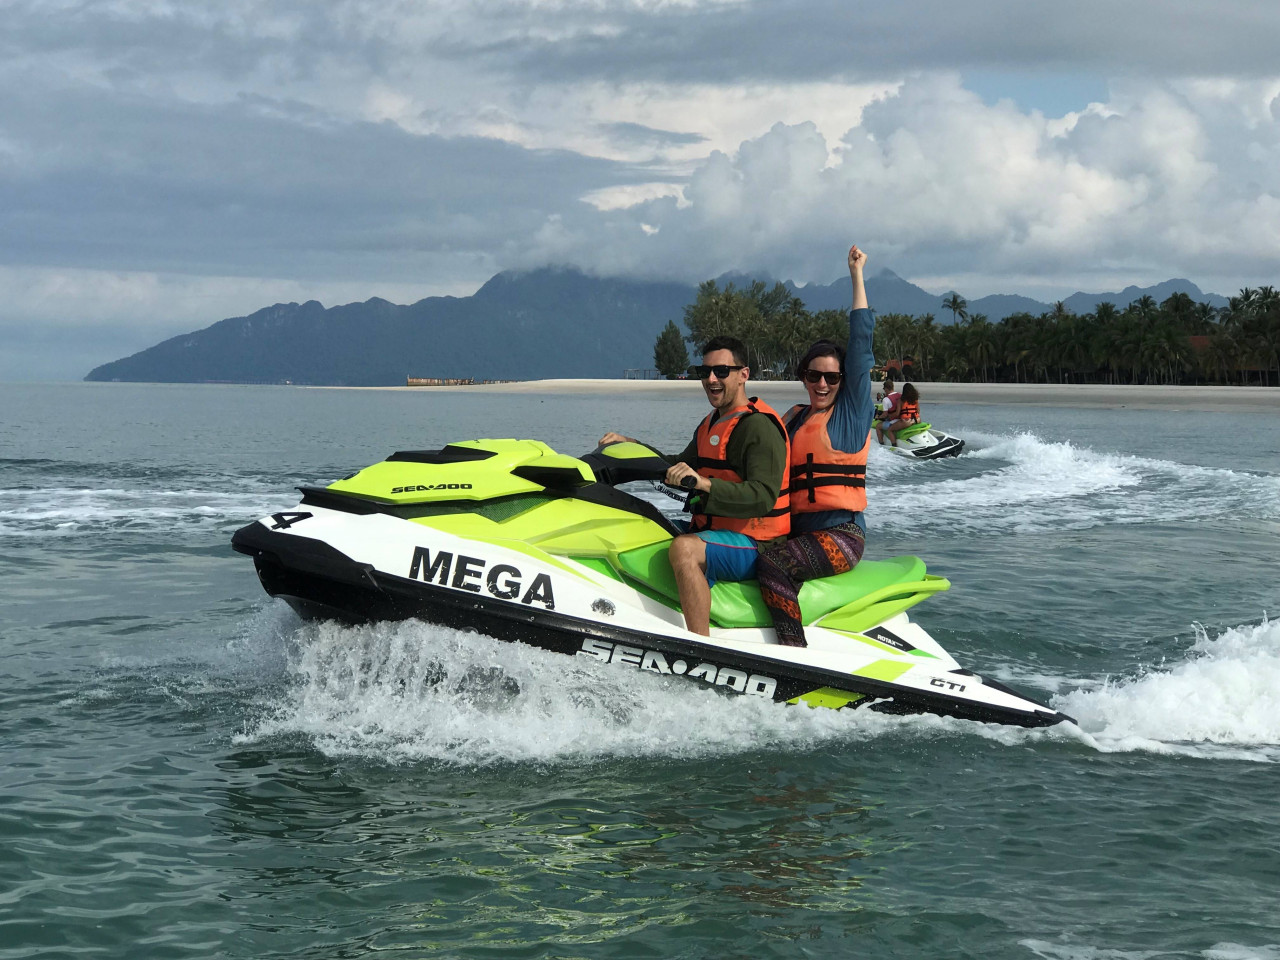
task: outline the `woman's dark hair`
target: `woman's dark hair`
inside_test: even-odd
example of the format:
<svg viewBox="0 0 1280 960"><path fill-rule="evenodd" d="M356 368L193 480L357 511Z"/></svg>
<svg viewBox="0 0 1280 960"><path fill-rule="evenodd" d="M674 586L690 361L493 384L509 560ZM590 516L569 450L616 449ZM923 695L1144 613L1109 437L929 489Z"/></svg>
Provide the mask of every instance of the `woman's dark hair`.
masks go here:
<svg viewBox="0 0 1280 960"><path fill-rule="evenodd" d="M908 402L916 402L919 398L918 390L910 383L903 384L901 392L901 400Z"/></svg>
<svg viewBox="0 0 1280 960"><path fill-rule="evenodd" d="M796 374L798 379L802 379L812 361L822 356L834 356L838 360L840 372L843 374L845 370L845 349L833 341L825 339L814 342L797 365Z"/></svg>

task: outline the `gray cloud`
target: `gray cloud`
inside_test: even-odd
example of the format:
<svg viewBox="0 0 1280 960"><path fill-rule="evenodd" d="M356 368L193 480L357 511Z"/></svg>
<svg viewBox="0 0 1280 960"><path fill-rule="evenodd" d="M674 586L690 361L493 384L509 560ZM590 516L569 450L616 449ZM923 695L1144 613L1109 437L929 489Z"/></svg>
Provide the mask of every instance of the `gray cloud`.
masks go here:
<svg viewBox="0 0 1280 960"><path fill-rule="evenodd" d="M701 134L661 130L631 122L619 122L600 125L600 129L612 140L622 143L647 146L660 146L694 144L705 142L707 138Z"/></svg>
<svg viewBox="0 0 1280 960"><path fill-rule="evenodd" d="M566 261L696 279L734 268L771 270L801 280L828 280L838 274L841 246L855 238L900 272L991 285L1003 277L1048 279L1075 289L1125 276L1151 283L1175 275L1225 282L1230 293L1243 278L1276 276L1280 268L1280 126L1268 118L1280 94L1280 83L1233 88L1216 84L1135 87L1101 111L1084 115L1069 129L1021 112L1010 104L989 106L951 80L916 80L866 110L863 123L845 136L836 165L829 164L829 142L814 125L777 126L731 155L715 154L695 170L685 189L685 205L665 198L613 213L604 224L577 217L546 240L547 248ZM1006 279L1006 293L1020 284Z"/></svg>
<svg viewBox="0 0 1280 960"><path fill-rule="evenodd" d="M848 0L492 1L423 4L417 0L192 0L170 5L9 0L0 50L0 340L32 359L52 341L39 326L103 325L102 336L76 335L85 350L173 334L277 300L466 292L502 268L567 262L599 272L696 280L738 268L825 282L840 274L842 250L853 237L874 247L876 264L966 292L1093 288L1185 276L1219 293L1280 275L1280 78L1271 48L1280 30L1280 4L1167 0L1047 5L1010 0L876 4ZM1068 117L997 101L1001 82L1031 77L1050 87L1058 75L1105 104ZM964 90L960 77L980 73L984 98Z"/></svg>
<svg viewBox="0 0 1280 960"><path fill-rule="evenodd" d="M473 5L470 30L439 39L450 57L486 59L494 69L513 69L545 81L591 77L617 80L680 82L771 82L883 76L887 72L972 68L1050 71L1085 69L1161 77L1190 75L1266 76L1274 72L1274 38L1280 34L1280 8L1267 0L1238 0L1209 4L1194 0L1140 0L1118 4L1110 0L1035 5L1021 0L980 0L959 4L945 0L911 0L890 4L853 0L750 0L741 3L631 4L562 3L549 8L512 0Z"/></svg>
<svg viewBox="0 0 1280 960"><path fill-rule="evenodd" d="M141 4L65 5L55 11L43 0L7 4L8 56L73 56L110 68L118 81L203 71L235 85L257 74L278 83L318 82L331 73L349 81L364 76L395 77L410 56L499 75L517 74L542 81L774 82L879 77L913 71L983 69L1097 72L1162 77L1195 75L1266 76L1274 73L1274 38L1280 34L1280 8L1271 0L1128 0L1086 0L1057 4L1033 4L1020 0L904 0L893 5L856 0L753 0L670 4L566 2L550 5L511 0L434 4L364 0L279 0L272 4L191 1L155 9Z"/></svg>
<svg viewBox="0 0 1280 960"><path fill-rule="evenodd" d="M550 214L576 202L584 190L632 182L647 175L626 165L560 151L533 151L496 140L412 135L389 123L302 123L288 111L266 111L260 101L207 105L108 95L96 90L38 91L19 84L0 94L4 138L20 145L11 161L0 167L0 200L9 226L0 236L0 256L8 263L200 272L281 271L287 274L401 277L423 252L444 249L490 256L538 228Z"/></svg>

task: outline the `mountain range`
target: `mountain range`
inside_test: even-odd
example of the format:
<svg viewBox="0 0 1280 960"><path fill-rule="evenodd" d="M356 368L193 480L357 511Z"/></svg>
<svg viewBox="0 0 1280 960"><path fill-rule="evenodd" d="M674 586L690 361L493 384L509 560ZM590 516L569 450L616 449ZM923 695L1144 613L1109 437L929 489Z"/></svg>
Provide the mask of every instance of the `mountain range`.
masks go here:
<svg viewBox="0 0 1280 960"><path fill-rule="evenodd" d="M932 313L940 324L949 324L953 319L941 302L955 291L932 294L902 278L890 270L886 269L867 280L868 299L878 314L901 313L916 316ZM1145 295L1150 295L1158 304L1176 292L1186 292L1196 302L1206 302L1215 307L1225 307L1228 303L1227 297L1202 292L1193 282L1183 279L1171 279L1145 288L1129 286L1119 293L1073 293L1062 302L1070 313L1083 314L1093 312L1102 302L1110 302L1120 309ZM1037 315L1050 311L1053 305L1018 295L996 294L966 301L969 315L984 314L991 322L997 322L1015 313L1024 312ZM831 284L799 286L786 283L809 309L846 308L851 300L851 281L845 277Z"/></svg>
<svg viewBox="0 0 1280 960"><path fill-rule="evenodd" d="M547 268L496 274L471 297L431 297L409 305L396 305L380 298L328 308L317 302L274 304L248 316L225 319L202 330L173 337L136 354L97 367L84 378L91 381L290 383L326 385L403 385L408 377L498 379L617 378L627 369L652 367L654 340L669 320L680 323L685 306L694 301L697 287L681 283L591 277L573 268ZM868 298L878 313L934 314L941 324L952 319L940 303L948 294L931 294L886 269L867 279ZM1121 308L1145 294L1160 302L1176 291L1220 307L1227 299L1202 292L1191 281L1174 279L1148 288L1129 287L1120 293L1074 294L1063 302L1071 311L1085 314L1106 300ZM847 277L830 284L788 285L811 311L848 308L852 287ZM1015 312L1044 313L1051 306L1022 296L995 295L968 302L968 310L997 321ZM755 278L725 274L719 282L747 285Z"/></svg>

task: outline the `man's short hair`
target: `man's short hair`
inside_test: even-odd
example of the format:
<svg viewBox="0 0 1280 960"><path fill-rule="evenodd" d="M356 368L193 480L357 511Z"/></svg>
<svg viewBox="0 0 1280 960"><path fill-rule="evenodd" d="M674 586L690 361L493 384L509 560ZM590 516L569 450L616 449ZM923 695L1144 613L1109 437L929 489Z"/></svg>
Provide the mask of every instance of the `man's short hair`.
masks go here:
<svg viewBox="0 0 1280 960"><path fill-rule="evenodd" d="M702 353L703 357L717 350L727 350L731 351L736 365L747 366L747 352L744 344L736 338L728 336L717 336L708 341L703 348Z"/></svg>

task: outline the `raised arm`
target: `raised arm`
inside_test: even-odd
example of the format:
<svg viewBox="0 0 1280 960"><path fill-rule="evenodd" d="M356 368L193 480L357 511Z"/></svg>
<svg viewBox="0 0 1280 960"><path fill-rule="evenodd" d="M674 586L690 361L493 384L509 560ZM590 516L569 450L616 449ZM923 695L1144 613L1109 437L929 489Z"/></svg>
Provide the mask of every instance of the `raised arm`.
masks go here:
<svg viewBox="0 0 1280 960"><path fill-rule="evenodd" d="M849 336L845 360L845 381L835 401L828 428L830 437L837 448L849 452L857 452L867 439L874 413L874 404L871 397L870 371L874 363L873 337L874 333L874 316L868 304L864 281L864 268L867 261L867 254L855 244L849 249L848 262L853 288L853 306L849 318Z"/></svg>
<svg viewBox="0 0 1280 960"><path fill-rule="evenodd" d="M855 244L850 247L848 258L848 263L853 286L853 295L852 310L868 309L868 302L865 290L863 271L867 258L866 254Z"/></svg>

